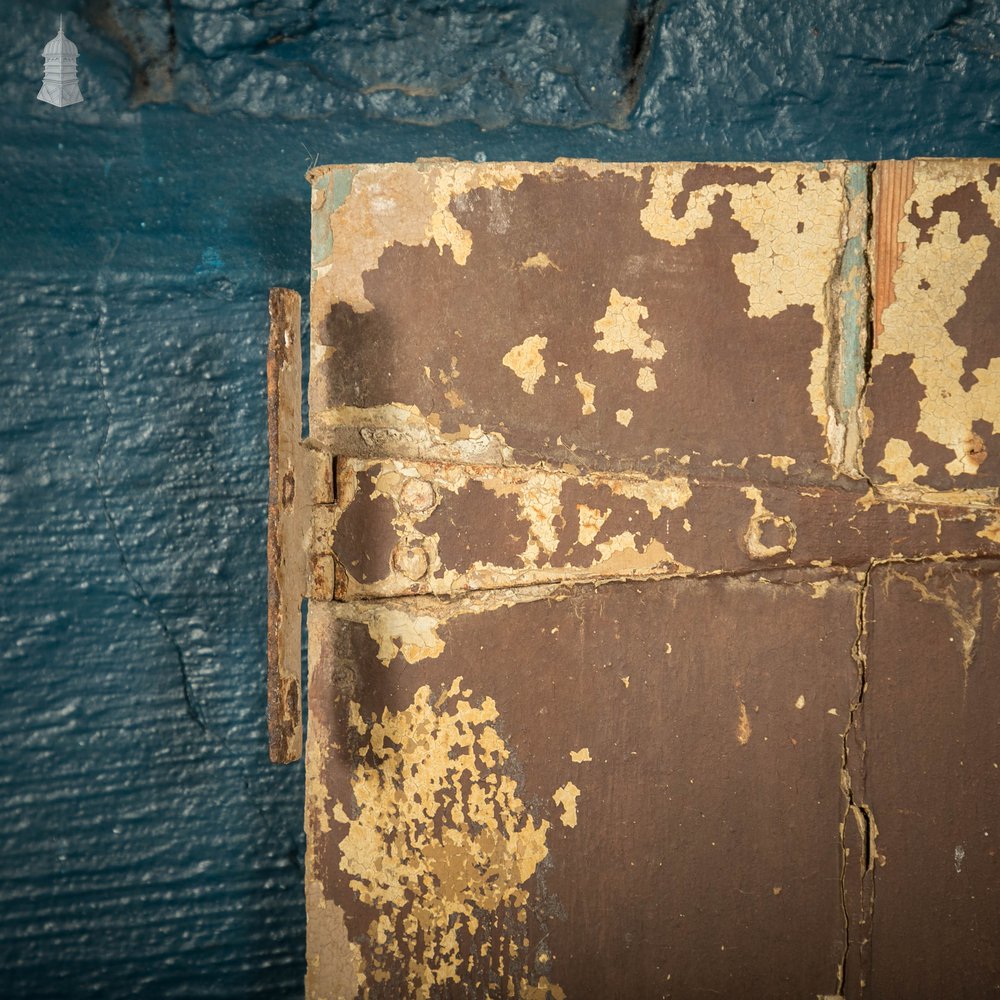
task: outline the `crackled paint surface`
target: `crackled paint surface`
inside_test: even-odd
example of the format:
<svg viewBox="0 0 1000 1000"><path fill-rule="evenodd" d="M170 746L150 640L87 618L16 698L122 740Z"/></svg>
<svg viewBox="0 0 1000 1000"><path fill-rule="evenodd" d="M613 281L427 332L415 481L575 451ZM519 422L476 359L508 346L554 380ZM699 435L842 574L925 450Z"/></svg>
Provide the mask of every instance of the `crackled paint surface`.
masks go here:
<svg viewBox="0 0 1000 1000"><path fill-rule="evenodd" d="M953 908L949 934L1000 934L987 853L973 848L966 811L922 845L922 820L906 821L922 787L947 789L955 767L970 766L984 841L996 823L988 712L998 686L983 670L1000 611L989 568L1000 554L998 487L990 472L996 285L990 276L1000 170L989 164L462 164L436 163L315 169L310 470L307 589L311 601L308 777L310 997L654 996L664 983L677 995L891 997L913 920L885 929L881 913L912 912L923 881ZM901 776L912 740L950 738L938 721L901 731L888 715L896 697L914 717L928 710L919 665L898 654L904 636L948 665L932 685L944 704L975 715L960 763ZM944 951L925 945L926 980L973 990L991 977L986 945ZM950 879L981 873L977 899L957 903Z"/></svg>

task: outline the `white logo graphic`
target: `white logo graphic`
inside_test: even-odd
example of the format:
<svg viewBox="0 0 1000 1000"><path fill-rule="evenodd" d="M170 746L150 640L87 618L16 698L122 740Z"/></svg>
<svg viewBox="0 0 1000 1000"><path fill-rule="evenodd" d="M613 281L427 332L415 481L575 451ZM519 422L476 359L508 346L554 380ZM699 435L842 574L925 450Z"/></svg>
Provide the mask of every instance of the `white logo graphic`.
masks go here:
<svg viewBox="0 0 1000 1000"><path fill-rule="evenodd" d="M78 84L76 64L79 50L63 33L63 19L60 15L59 30L58 35L48 42L43 49L44 65L44 76L42 86L37 96L38 100L46 102L58 107L63 107L84 101Z"/></svg>

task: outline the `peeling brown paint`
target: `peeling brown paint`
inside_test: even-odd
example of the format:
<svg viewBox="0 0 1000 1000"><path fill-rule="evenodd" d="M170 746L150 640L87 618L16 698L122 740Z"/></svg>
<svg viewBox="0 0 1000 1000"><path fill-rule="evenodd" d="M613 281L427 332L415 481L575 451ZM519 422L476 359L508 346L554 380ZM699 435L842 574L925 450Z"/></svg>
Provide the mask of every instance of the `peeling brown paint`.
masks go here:
<svg viewBox="0 0 1000 1000"><path fill-rule="evenodd" d="M776 515L765 507L760 490L755 487L744 487L741 492L754 502L754 510L750 517L744 538L748 553L753 559L764 559L790 552L794 549L797 539L796 526L790 518L784 515ZM769 538L765 538L765 532L769 533Z"/></svg>
<svg viewBox="0 0 1000 1000"><path fill-rule="evenodd" d="M582 398L582 415L586 416L595 413L596 409L594 403L595 384L588 382L582 377L582 373L577 372L575 378L575 384Z"/></svg>
<svg viewBox="0 0 1000 1000"><path fill-rule="evenodd" d="M908 483L920 481L933 489L957 483L973 485L983 477L992 486L1000 481L1000 463L988 460L1000 447L1000 338L996 321L1000 267L1000 228L996 220L996 194L987 181L989 161L917 161L906 166L892 165L877 170L876 311L877 336L872 358L872 386L868 394L869 420L873 430L866 447L866 468L884 470L878 481Z"/></svg>
<svg viewBox="0 0 1000 1000"><path fill-rule="evenodd" d="M822 343L813 350L809 391L814 415L826 434L830 418L825 377L834 330L827 308L826 290L831 278L831 270L845 238L846 215L843 164L832 165L825 181L818 172L793 164L771 165L765 170L723 167L709 172L702 167L686 170L668 165L654 173L652 196L641 217L651 234L676 246L686 244L700 231L713 225L712 209L718 200L728 196L733 215L757 244L754 250L733 256L733 265L741 282L749 288L748 316L774 316L792 306L811 306L814 320L823 327ZM688 185L688 178L697 173L704 179ZM829 184L830 172L840 183Z"/></svg>
<svg viewBox="0 0 1000 1000"><path fill-rule="evenodd" d="M320 256L313 277L314 350L310 393L311 425L317 438L340 455L374 454L360 432L388 434L389 454L450 461L519 460L552 453L612 472L624 463L651 473L701 454L734 462L761 452L794 458L793 474L809 480L829 459L826 375L836 327L826 301L853 206L845 191L845 164L722 168L710 176L696 165L560 163L552 164L431 164L355 167L346 199L331 214L324 199L319 224L350 251ZM503 407L493 385L516 370L525 397L515 409ZM456 356L460 374L443 387L434 376ZM796 418L804 406L813 408L816 424L804 425ZM739 366L717 364L730 350L740 359ZM399 315L407 315L407 336L397 336ZM580 217L600 218L600 225L579 227ZM331 175L313 172L314 185ZM473 441L485 454L471 455Z"/></svg>
<svg viewBox="0 0 1000 1000"><path fill-rule="evenodd" d="M410 598L403 600L362 601L347 603L320 604L324 614L338 620L352 621L364 626L377 648L377 659L386 667L400 655L406 663L414 664L439 657L446 647L440 631L441 624L463 614L472 614L529 601L546 599L556 594L557 585L524 587L483 592L475 604L454 603L442 606L440 601L430 598Z"/></svg>
<svg viewBox="0 0 1000 1000"><path fill-rule="evenodd" d="M580 789L572 782L568 782L553 793L553 801L563 810L559 820L564 826L573 828L577 826L577 800L580 794Z"/></svg>
<svg viewBox="0 0 1000 1000"><path fill-rule="evenodd" d="M650 334L642 329L641 322L649 317L649 312L640 299L621 295L617 288L611 288L607 312L594 323L594 330L602 336L594 345L595 350L613 354L629 351L634 360L658 361L664 356L665 348L662 342L652 338Z"/></svg>
<svg viewBox="0 0 1000 1000"><path fill-rule="evenodd" d="M456 263L464 265L472 248L472 237L458 222L450 210L451 201L473 188L516 187L520 180L520 172L515 165L491 165L487 167L444 162L427 164L425 168L416 170L408 164L391 164L348 169L352 175L350 195L331 212L322 201L313 210L326 213L327 224L336 237L338 261L335 268L330 257L315 262L316 280L331 279L333 296L362 312L374 307L365 297L362 274L376 266L384 250L394 243L415 246L428 246L433 243L440 254L449 249ZM320 168L309 172L312 183L328 175L330 168Z"/></svg>
<svg viewBox="0 0 1000 1000"><path fill-rule="evenodd" d="M505 995L498 959L516 935L516 955L503 970L557 996L617 995L642 996L661 968L700 988L719 989L733 975L756 995L792 997L834 988L842 943L839 889L841 722L824 709L848 710L854 672L847 641L857 627L853 584L835 580L818 601L808 583L823 577L811 570L800 583L735 579L610 583L598 587L552 589L497 603L492 594L474 593L449 601L424 598L319 605L309 625L317 684L310 683L311 712L336 720L340 746L324 752L324 798L309 797L318 882L329 900L344 908L349 938L360 950L371 997L412 992L399 985L458 970L470 995ZM505 772L517 784L505 786L520 804L512 830L545 828L545 857L522 884L515 868L491 883L525 896L523 922L508 907L470 906L449 896L440 906L461 908L456 937L443 936L445 954L438 963L402 920L380 920L397 906L419 910L411 895L394 891L402 871L434 879L426 904L436 908L451 877L481 884L462 859L479 856L471 821L480 785L499 793ZM439 655L411 666L400 652L383 666L381 647L362 619L375 606L395 603L429 614L444 645ZM797 654L780 669L761 671L772 640L765 631L746 633L740 618L748 612L757 620L785 620L794 630ZM707 663L740 680L753 732L743 747L736 741L732 690ZM708 899L734 918L722 925L699 907ZM803 690L825 710L795 709L794 702ZM500 749L517 756L517 769L507 773ZM475 765L470 780L453 781L448 775ZM482 986L488 966L496 972L495 989ZM746 803L737 820L728 812L734 799ZM558 672L537 673L538 663L561 665ZM400 846L379 866L386 842ZM442 793L428 798L421 790L428 781ZM776 907L773 885L787 886ZM577 877L582 869L594 874L587 886ZM483 877L495 862L482 856ZM481 745L493 748L487 767ZM427 830L414 838L413 822ZM721 964L703 962L711 951Z"/></svg>
<svg viewBox="0 0 1000 1000"><path fill-rule="evenodd" d="M499 469L491 466L443 465L388 460L370 463L341 459L338 507L322 510L325 528L313 534L336 561L336 596L390 596L408 593L451 593L468 588L477 589L545 583L573 575L579 578L646 572L691 572L666 549L669 513L683 508L691 493L686 477L669 476L659 479L599 475L581 476L542 467ZM427 493L428 501L416 510L406 502L406 492L419 489ZM584 554L580 571L569 570L576 551ZM664 524L664 536L636 528ZM382 576L372 577L369 570L378 565ZM606 522L616 512L612 532Z"/></svg>
<svg viewBox="0 0 1000 1000"><path fill-rule="evenodd" d="M948 610L956 634L950 641L958 640L962 655L963 690L967 690L970 669L976 644L982 627L982 588L980 580L957 581L933 589L927 585L933 574L933 566L925 569L922 581L910 567L909 573L888 568L884 579L887 584L895 579L907 583L918 593L924 604L940 604ZM956 588L967 591L960 597L956 592Z"/></svg>
<svg viewBox="0 0 1000 1000"><path fill-rule="evenodd" d="M339 504L322 508L323 527L313 529L315 551L327 553L335 565L335 593L339 599L434 594L630 576L682 576L751 571L760 566L826 566L842 571L878 559L989 555L1000 551L1000 533L995 528L1000 512L995 490L931 492L908 480L876 489L803 489L781 481L752 487L675 475L659 479L552 469L440 464L392 460L340 460Z"/></svg>
<svg viewBox="0 0 1000 1000"><path fill-rule="evenodd" d="M739 743L744 746L748 743L752 733L752 729L746 707L745 703L740 702L739 712L736 732L736 736Z"/></svg>
<svg viewBox="0 0 1000 1000"><path fill-rule="evenodd" d="M341 863L359 900L377 913L362 948L369 976L377 982L402 972L399 982L409 996L429 998L449 983L467 983L485 993L492 984L482 970L483 963L516 991L530 985L519 936L511 935L498 954L489 943L476 950L476 933L484 914L513 910L519 923L525 923L523 909L529 898L529 883L546 853L547 820L535 821L518 795L518 783L506 775L504 766L511 754L493 724L500 716L493 698L483 698L478 705L463 698L461 675L434 699L427 685L416 690L412 704L399 712L387 712L357 733L362 738L351 780L353 807L340 823L347 831L339 843Z"/></svg>
<svg viewBox="0 0 1000 1000"><path fill-rule="evenodd" d="M503 357L502 362L506 367L510 368L521 381L521 389L529 395L534 393L534 388L537 383L545 374L545 363L541 352L547 344L547 337L530 336L522 343L514 347Z"/></svg>

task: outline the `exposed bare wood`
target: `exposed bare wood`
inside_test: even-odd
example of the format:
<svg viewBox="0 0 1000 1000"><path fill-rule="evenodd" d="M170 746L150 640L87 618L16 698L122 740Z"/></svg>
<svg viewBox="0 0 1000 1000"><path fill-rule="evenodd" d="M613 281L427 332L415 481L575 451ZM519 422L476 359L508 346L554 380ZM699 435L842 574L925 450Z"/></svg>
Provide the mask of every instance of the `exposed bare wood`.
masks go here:
<svg viewBox="0 0 1000 1000"><path fill-rule="evenodd" d="M872 266L874 279L873 300L874 332L877 339L882 331L882 316L884 311L895 299L893 280L897 270L902 246L898 239L897 232L904 208L914 190L914 161L883 161L876 166L873 212L874 253Z"/></svg>

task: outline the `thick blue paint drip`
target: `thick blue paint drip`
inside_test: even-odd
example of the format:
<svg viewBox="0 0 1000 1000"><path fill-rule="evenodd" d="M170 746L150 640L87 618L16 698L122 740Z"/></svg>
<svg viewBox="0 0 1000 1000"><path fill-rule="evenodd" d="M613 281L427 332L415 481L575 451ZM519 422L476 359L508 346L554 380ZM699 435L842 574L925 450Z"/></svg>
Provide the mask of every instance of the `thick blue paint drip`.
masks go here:
<svg viewBox="0 0 1000 1000"><path fill-rule="evenodd" d="M306 293L310 268L307 166L441 155L485 159L803 159L998 154L999 32L994 3L722 0L663 4L635 61L624 44L627 0L545 0L323 4L275 3L240 12L226 2L13 3L0 19L0 192L1 326L7 361L0 372L0 808L0 964L4 997L295 997L303 988L302 770L268 765L264 705L266 438L263 391L268 286L280 283ZM79 53L83 104L60 110L37 101L42 51L62 12Z"/></svg>

